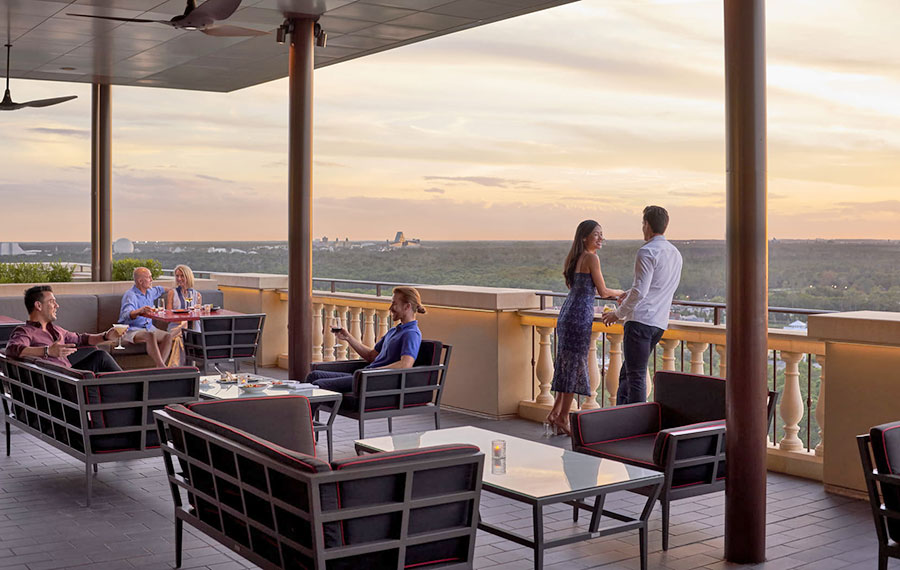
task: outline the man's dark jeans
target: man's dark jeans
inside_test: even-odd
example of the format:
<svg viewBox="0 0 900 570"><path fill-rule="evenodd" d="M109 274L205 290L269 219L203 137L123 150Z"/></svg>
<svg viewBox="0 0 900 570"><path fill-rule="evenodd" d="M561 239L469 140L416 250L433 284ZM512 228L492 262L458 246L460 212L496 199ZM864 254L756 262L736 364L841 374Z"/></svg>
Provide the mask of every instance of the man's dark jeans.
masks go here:
<svg viewBox="0 0 900 570"><path fill-rule="evenodd" d="M68 358L68 359L73 368L97 373L106 372L114 372L122 370L109 353L94 347L84 347L79 349Z"/></svg>
<svg viewBox="0 0 900 570"><path fill-rule="evenodd" d="M337 372L314 370L307 375L306 382L311 383L322 389L345 393L351 392L353 388L353 375Z"/></svg>
<svg viewBox="0 0 900 570"><path fill-rule="evenodd" d="M634 321L627 321L624 326L623 355L623 364L620 371L619 382L616 401L617 405L646 402L646 383L647 367L649 359L665 330Z"/></svg>

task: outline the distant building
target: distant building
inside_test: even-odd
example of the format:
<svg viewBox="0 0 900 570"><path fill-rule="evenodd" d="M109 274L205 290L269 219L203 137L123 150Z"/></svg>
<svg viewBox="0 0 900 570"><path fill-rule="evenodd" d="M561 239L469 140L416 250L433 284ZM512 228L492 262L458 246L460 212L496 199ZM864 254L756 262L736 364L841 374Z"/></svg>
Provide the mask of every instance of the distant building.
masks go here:
<svg viewBox="0 0 900 570"><path fill-rule="evenodd" d="M388 240L388 245L391 247L417 247L421 245L419 239L407 239L402 231L398 231L395 236L393 241Z"/></svg>
<svg viewBox="0 0 900 570"><path fill-rule="evenodd" d="M135 252L134 245L132 241L126 238L118 238L113 244L113 254L130 254Z"/></svg>
<svg viewBox="0 0 900 570"><path fill-rule="evenodd" d="M8 256L11 255L24 255L27 253L22 249L17 242L5 242L0 244L0 255Z"/></svg>

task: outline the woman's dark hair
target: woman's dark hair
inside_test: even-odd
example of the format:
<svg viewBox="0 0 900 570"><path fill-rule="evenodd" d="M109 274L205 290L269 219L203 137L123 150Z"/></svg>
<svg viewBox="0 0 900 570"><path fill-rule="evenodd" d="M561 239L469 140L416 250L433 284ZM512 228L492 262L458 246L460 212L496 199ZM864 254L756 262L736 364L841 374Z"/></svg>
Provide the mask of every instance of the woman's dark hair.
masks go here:
<svg viewBox="0 0 900 570"><path fill-rule="evenodd" d="M48 285L37 285L32 287L31 287L25 291L24 302L26 309L29 315L34 310L36 302L43 302L44 292L52 291L52 287Z"/></svg>
<svg viewBox="0 0 900 570"><path fill-rule="evenodd" d="M582 254L585 250L584 241L593 231L597 227L601 225L593 220L585 220L580 223L576 230L572 245L565 260L563 273L567 288L571 288L574 281L575 270L578 261Z"/></svg>

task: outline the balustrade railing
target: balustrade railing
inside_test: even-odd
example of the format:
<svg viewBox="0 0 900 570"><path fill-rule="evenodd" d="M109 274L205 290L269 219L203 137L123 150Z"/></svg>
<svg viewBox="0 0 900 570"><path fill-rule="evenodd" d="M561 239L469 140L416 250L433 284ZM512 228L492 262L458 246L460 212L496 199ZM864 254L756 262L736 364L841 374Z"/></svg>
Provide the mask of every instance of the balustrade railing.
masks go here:
<svg viewBox="0 0 900 570"><path fill-rule="evenodd" d="M785 451L813 452L818 456L823 456L825 423L823 391L825 379L825 363L824 344L807 338L800 332L788 332L772 329L769 336L769 345L772 364L768 381L773 390L780 392L779 403L771 435L772 446ZM649 378L657 369L687 371L692 373L714 375L725 378L727 370L724 327L705 324L678 323L673 320L673 326L666 332L649 364L648 375L648 396L651 388ZM592 331L592 343L589 358L592 395L578 403L582 409L615 405L621 367L623 334L621 324L606 328L595 323L596 330ZM533 362L536 390L535 403L552 405L553 399L550 389L554 370L555 342L555 313L546 311L521 311L523 324L533 326L539 349Z"/></svg>

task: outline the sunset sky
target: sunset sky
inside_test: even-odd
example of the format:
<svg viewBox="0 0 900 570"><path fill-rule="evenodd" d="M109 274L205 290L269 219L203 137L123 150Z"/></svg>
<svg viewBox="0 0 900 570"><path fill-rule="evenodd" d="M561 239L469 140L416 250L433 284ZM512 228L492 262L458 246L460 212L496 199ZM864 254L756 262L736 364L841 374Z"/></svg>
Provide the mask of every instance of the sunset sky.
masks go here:
<svg viewBox="0 0 900 570"><path fill-rule="evenodd" d="M641 207L654 202L671 212L670 238L725 238L724 69L722 0L586 0L315 71L314 234L353 239L385 239L398 230L422 239L570 239L578 220L591 217L602 222L608 239L638 239ZM900 4L895 0L774 0L767 5L769 228L771 238L900 238L897 153L900 149L900 48L897 38ZM113 86L113 236L142 240L279 240L287 237L287 79L227 94ZM56 107L3 113L0 149L0 241L90 241L90 94L89 85L13 80L11 88L16 101L73 94L79 99Z"/></svg>

